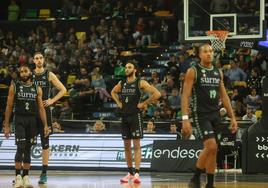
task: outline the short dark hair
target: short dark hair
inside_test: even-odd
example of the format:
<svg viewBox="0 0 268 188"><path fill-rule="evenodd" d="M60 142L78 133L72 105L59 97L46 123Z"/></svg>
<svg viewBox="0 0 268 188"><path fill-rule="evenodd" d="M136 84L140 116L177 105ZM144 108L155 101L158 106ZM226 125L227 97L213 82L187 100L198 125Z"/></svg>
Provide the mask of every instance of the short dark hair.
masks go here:
<svg viewBox="0 0 268 188"><path fill-rule="evenodd" d="M138 70L139 69L138 62L134 60L129 60L131 61L127 61L126 64L128 64L128 63L133 65L136 70Z"/></svg>
<svg viewBox="0 0 268 188"><path fill-rule="evenodd" d="M31 72L32 71L30 66L27 64L22 64L18 69L19 73L20 71L23 67L24 67L28 68Z"/></svg>
<svg viewBox="0 0 268 188"><path fill-rule="evenodd" d="M211 46L211 44L209 43L203 43L199 45L197 49L197 50L198 57L201 51L201 48L204 46L208 45Z"/></svg>
<svg viewBox="0 0 268 188"><path fill-rule="evenodd" d="M33 58L34 57L38 54L44 55L39 51L37 51L33 54Z"/></svg>

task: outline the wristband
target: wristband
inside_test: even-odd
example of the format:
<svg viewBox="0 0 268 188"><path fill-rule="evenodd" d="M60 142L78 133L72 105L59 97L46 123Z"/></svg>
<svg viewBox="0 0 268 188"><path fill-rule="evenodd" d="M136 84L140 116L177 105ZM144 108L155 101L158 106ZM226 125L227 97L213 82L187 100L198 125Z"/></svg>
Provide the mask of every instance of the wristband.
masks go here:
<svg viewBox="0 0 268 188"><path fill-rule="evenodd" d="M182 118L182 120L189 120L189 116L187 115L183 115Z"/></svg>

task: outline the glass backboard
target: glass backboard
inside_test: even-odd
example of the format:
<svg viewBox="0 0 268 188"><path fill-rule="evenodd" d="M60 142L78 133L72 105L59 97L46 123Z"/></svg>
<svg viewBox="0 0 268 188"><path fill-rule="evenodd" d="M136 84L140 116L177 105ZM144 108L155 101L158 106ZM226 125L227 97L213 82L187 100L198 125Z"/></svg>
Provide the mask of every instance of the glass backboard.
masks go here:
<svg viewBox="0 0 268 188"><path fill-rule="evenodd" d="M255 39L256 40L260 39L264 37L265 26L264 22L265 0L184 0L184 23L185 41L196 41L209 40L209 36L206 35L206 32L212 30L226 30L230 32L227 39L230 40L234 39L241 40Z"/></svg>

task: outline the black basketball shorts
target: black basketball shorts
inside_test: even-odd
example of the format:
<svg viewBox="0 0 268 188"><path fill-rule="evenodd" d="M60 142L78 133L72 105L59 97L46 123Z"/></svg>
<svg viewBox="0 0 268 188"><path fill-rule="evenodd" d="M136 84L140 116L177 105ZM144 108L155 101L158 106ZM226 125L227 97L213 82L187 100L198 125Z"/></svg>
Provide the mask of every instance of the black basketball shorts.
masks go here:
<svg viewBox="0 0 268 188"><path fill-rule="evenodd" d="M197 130L198 135L197 135L199 139L205 140L211 138L216 138L217 132L217 130L221 122L221 120L220 115L218 111L214 111L216 112L204 113L197 113L193 112L193 128L194 126Z"/></svg>
<svg viewBox="0 0 268 188"><path fill-rule="evenodd" d="M15 133L16 145L23 143L28 144L35 145L37 141L38 130L37 129L36 117L35 116L19 115L15 115L14 120L15 129Z"/></svg>
<svg viewBox="0 0 268 188"><path fill-rule="evenodd" d="M125 139L142 139L143 137L143 123L142 118L140 113L136 113L136 114L127 115L123 115L122 118L122 126L121 124L122 130L121 128L122 134L122 138Z"/></svg>

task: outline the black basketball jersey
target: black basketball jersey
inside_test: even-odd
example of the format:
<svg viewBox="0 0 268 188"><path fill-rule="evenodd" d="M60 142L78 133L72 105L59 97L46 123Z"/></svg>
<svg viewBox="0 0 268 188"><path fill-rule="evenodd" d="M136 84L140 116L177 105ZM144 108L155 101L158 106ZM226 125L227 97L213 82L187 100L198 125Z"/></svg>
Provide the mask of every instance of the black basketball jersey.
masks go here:
<svg viewBox="0 0 268 188"><path fill-rule="evenodd" d="M29 85L24 85L24 83L20 82L15 82L14 84L13 82L14 88L14 114L17 115L36 115L37 111L38 111L37 96L37 88L38 88L36 84L32 83Z"/></svg>
<svg viewBox="0 0 268 188"><path fill-rule="evenodd" d="M141 93L139 85L140 85L140 79L137 78L134 82L130 83L127 82L127 80L121 81L121 92L120 92L122 104L122 110L123 114L130 114L139 113L140 111L137 107L141 99Z"/></svg>
<svg viewBox="0 0 268 188"><path fill-rule="evenodd" d="M193 86L192 99L192 111L197 113L210 112L215 111L219 109L218 105L219 101L219 93L221 78L220 71L215 67L214 66L210 69L203 67L199 64L196 65L192 67L194 68L196 75L195 82Z"/></svg>
<svg viewBox="0 0 268 188"><path fill-rule="evenodd" d="M42 73L36 73L34 70L33 79L34 83L41 87L42 89L42 94L43 92L42 99L43 100L47 100L49 97L50 99L51 84L49 80L49 72L50 71L46 70Z"/></svg>

